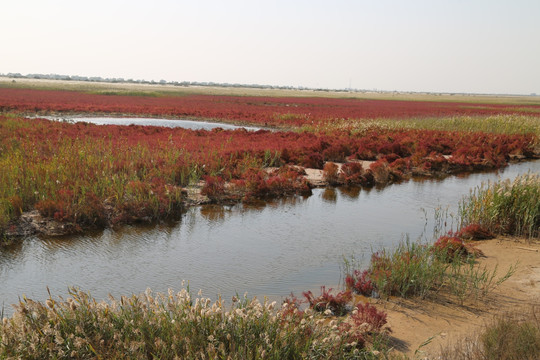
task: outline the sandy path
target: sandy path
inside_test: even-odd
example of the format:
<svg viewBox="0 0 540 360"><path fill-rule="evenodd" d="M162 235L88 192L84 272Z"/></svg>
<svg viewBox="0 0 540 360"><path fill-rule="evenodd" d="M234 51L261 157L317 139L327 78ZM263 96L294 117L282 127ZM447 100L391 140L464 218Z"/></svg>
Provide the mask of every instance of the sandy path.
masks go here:
<svg viewBox="0 0 540 360"><path fill-rule="evenodd" d="M501 276L507 271L509 267L518 263L516 272L505 282L500 285L487 299L461 306L454 303L445 303L432 301L393 299L386 301L379 300L377 306L388 312L388 323L393 331L393 344L396 349L413 357L415 352L423 343L432 338L431 342L421 348L421 358L434 359L442 347L468 335L472 335L485 324L490 321L495 314L506 311L514 311L521 308L526 309L533 304L538 304L540 300L540 244L511 238L501 238L477 243L478 247L487 255L479 261L480 266L485 266L492 270L498 264L497 277Z"/></svg>

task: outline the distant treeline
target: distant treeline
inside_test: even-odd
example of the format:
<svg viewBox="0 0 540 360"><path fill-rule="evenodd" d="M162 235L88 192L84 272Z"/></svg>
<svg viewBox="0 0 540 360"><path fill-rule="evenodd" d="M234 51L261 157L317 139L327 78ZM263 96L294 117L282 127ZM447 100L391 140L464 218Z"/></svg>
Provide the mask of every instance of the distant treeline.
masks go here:
<svg viewBox="0 0 540 360"><path fill-rule="evenodd" d="M209 82L171 81L161 80L157 81L151 80L115 78L92 77L73 75L47 74L29 74L25 75L18 73L10 73L4 74L0 73L0 76L12 78L39 79L75 81L97 82L114 83L128 83L145 84L160 85L187 86L227 87L248 88L273 89L305 90L342 92L355 91L363 91L356 89L336 89L314 88L304 87L300 86L296 87L292 86L281 86L254 84L222 83Z"/></svg>

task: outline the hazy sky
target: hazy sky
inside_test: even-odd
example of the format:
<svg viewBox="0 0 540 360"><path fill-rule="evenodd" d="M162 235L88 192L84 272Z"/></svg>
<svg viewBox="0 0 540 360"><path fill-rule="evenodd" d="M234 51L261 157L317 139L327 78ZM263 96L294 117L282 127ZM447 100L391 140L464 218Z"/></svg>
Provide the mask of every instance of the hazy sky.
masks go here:
<svg viewBox="0 0 540 360"><path fill-rule="evenodd" d="M43 73L175 81L201 81L339 88L415 91L540 94L540 0L448 0L296 1L247 1L100 0L84 1L62 0L4 0L0 6L0 72Z"/></svg>

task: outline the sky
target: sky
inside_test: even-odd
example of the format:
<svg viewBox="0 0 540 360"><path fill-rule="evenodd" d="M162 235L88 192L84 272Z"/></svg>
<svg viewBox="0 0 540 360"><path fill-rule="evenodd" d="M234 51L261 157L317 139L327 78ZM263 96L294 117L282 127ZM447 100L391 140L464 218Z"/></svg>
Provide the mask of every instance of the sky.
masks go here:
<svg viewBox="0 0 540 360"><path fill-rule="evenodd" d="M226 1L120 0L75 1L71 0L4 0L0 6L0 73L32 73L111 77L131 79L277 85L338 89L352 88L367 90L512 94L540 94L540 0L382 0L286 1L230 0Z"/></svg>

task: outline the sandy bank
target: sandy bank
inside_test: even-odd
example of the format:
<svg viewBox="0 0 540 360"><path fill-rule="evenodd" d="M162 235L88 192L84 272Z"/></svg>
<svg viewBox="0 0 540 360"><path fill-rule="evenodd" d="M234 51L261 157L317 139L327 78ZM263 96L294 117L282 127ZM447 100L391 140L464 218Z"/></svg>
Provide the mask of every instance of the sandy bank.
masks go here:
<svg viewBox="0 0 540 360"><path fill-rule="evenodd" d="M486 257L479 260L479 265L492 269L498 266L497 277L501 276L513 265L517 264L517 270L509 279L494 290L493 294L476 302L469 302L462 305L445 301L392 298L388 301L378 300L376 305L388 313L388 323L393 331L392 344L398 351L413 357L416 350L420 348L422 358L435 359L441 348L467 336L472 336L477 332L497 314L530 308L533 304L538 304L540 300L540 244L536 242L529 242L523 239L501 237L494 240L477 242L477 247L483 251ZM431 339L428 345L420 346Z"/></svg>

